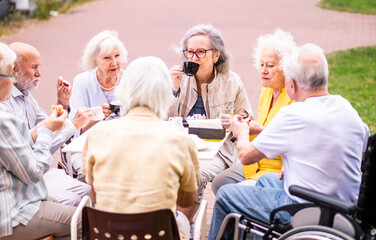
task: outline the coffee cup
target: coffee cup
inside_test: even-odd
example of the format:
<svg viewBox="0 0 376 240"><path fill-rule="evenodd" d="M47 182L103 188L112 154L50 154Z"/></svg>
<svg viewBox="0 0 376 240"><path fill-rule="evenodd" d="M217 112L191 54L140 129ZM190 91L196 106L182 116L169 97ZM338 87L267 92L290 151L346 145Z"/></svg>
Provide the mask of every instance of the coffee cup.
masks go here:
<svg viewBox="0 0 376 240"><path fill-rule="evenodd" d="M99 121L104 119L105 117L105 116L103 112L103 110L101 106L96 106L98 107L94 107L92 108L95 114L95 116L93 118L94 121Z"/></svg>
<svg viewBox="0 0 376 240"><path fill-rule="evenodd" d="M189 61L185 61L183 64L183 72L188 76L194 76L197 72L199 68L200 65L198 63Z"/></svg>
<svg viewBox="0 0 376 240"><path fill-rule="evenodd" d="M183 122L183 118L181 117L171 117L168 119L171 125L180 130L184 130Z"/></svg>
<svg viewBox="0 0 376 240"><path fill-rule="evenodd" d="M119 116L120 114L121 106L120 101L116 100L117 101L113 101L109 104L110 106L110 110L114 113Z"/></svg>

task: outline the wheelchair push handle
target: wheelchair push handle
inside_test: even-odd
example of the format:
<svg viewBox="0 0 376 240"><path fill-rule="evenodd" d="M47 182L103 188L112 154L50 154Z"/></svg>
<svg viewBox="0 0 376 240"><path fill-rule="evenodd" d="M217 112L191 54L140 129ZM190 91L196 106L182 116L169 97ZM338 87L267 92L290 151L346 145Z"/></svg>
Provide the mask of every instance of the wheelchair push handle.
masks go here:
<svg viewBox="0 0 376 240"><path fill-rule="evenodd" d="M289 187L289 192L293 195L312 202L318 205L319 206L331 209L335 211L347 214L354 214L356 210L356 205L351 204L339 199L332 197L326 195L321 193L310 190L307 189L299 186L293 185Z"/></svg>

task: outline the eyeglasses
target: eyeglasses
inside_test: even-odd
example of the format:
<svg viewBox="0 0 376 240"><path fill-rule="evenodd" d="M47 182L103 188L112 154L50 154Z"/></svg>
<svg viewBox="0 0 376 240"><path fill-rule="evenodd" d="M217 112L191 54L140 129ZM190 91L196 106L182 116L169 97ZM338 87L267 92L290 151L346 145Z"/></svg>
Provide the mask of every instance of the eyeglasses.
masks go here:
<svg viewBox="0 0 376 240"><path fill-rule="evenodd" d="M197 51L187 50L185 50L183 51L184 55L187 59L193 58L195 54L197 57L198 58L205 58L207 50L208 51L213 50L215 49L201 49Z"/></svg>
<svg viewBox="0 0 376 240"><path fill-rule="evenodd" d="M0 77L8 77L12 78L13 76L14 75L10 75L0 74Z"/></svg>

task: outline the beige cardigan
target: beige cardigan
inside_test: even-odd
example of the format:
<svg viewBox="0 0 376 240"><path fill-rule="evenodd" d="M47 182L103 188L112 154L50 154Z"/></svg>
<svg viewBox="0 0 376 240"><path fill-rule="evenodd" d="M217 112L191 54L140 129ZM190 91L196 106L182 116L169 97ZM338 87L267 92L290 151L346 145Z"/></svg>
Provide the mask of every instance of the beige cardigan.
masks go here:
<svg viewBox="0 0 376 240"><path fill-rule="evenodd" d="M222 74L215 72L215 77L211 84L201 84L201 91L205 109L208 119L216 119L219 115L220 106L234 106L234 114L239 114L244 118L248 117L253 118L252 109L243 84L239 76L235 73L230 71L228 74ZM180 89L177 97L175 97L170 106L169 113L169 117L176 116L186 117L196 102L198 97L196 81L195 81L194 77L189 77L184 75L182 79Z"/></svg>

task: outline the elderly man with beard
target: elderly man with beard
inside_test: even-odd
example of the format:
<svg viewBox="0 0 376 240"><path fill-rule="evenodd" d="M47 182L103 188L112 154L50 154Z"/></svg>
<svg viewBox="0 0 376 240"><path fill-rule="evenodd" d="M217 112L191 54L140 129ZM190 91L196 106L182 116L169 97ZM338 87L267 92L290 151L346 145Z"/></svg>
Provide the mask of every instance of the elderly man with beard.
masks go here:
<svg viewBox="0 0 376 240"><path fill-rule="evenodd" d="M30 91L37 88L41 75L39 68L41 64L41 57L39 51L32 46L25 43L15 42L8 46L17 53L17 57L14 68L14 73L15 83L11 90L11 99L0 103L4 110L16 116L26 123L34 140L38 128L43 125L48 116L44 110L40 108L35 98L31 95ZM84 195L91 195L91 187L87 184L76 180L65 174L63 170L53 168L46 172L43 177L46 183L48 194L58 202L64 204L77 206ZM53 140L50 152L53 154L72 136L80 129L95 115L91 109L81 108L72 120L72 124L68 124L68 127L62 130ZM58 103L67 106L71 92L71 87L61 84L62 79L58 79Z"/></svg>

